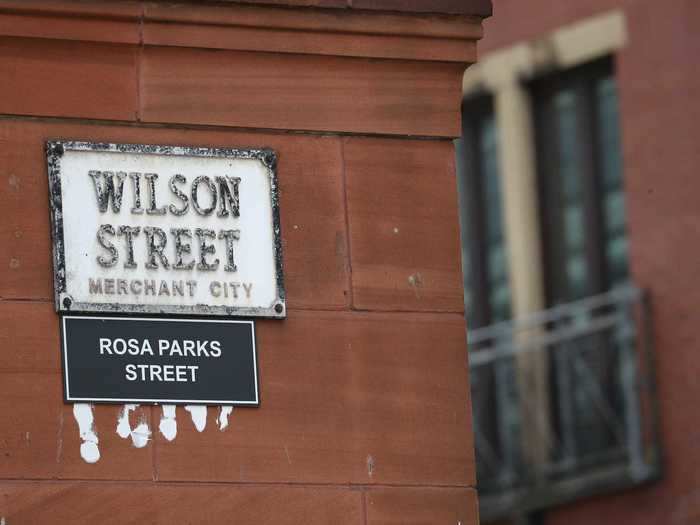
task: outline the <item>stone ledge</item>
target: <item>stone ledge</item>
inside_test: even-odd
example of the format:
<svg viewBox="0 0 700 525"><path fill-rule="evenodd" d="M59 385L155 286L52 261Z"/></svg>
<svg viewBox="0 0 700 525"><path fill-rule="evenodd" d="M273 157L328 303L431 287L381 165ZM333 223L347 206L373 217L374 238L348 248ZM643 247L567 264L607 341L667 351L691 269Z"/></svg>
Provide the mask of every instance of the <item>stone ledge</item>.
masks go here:
<svg viewBox="0 0 700 525"><path fill-rule="evenodd" d="M295 1L300 6L325 4L328 0L288 0L290 4L269 5L276 0L266 0L267 5L252 5L248 2L206 4L147 2L122 2L86 3L67 0L0 0L0 36L24 37L150 45L372 58L469 63L476 62L476 41L482 37L481 19L472 15L438 16L417 11L395 12L370 11L376 3L369 2L367 9L289 9ZM354 6L363 0L355 0Z"/></svg>

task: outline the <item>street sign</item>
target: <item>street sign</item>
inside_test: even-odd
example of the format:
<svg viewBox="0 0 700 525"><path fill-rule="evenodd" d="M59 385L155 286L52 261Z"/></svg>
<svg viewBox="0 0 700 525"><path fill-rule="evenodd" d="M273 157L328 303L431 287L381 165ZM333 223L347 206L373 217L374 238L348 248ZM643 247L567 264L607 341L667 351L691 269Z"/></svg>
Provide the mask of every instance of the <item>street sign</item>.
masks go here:
<svg viewBox="0 0 700 525"><path fill-rule="evenodd" d="M259 400L255 338L253 321L229 320L177 319L117 317L95 317L63 315L61 325L65 401L70 402L162 403L190 403L258 406Z"/></svg>
<svg viewBox="0 0 700 525"><path fill-rule="evenodd" d="M59 313L93 312L190 314L224 316L250 316L285 318L286 310L283 280L275 153L267 149L236 149L50 141L47 145L54 261L55 307Z"/></svg>

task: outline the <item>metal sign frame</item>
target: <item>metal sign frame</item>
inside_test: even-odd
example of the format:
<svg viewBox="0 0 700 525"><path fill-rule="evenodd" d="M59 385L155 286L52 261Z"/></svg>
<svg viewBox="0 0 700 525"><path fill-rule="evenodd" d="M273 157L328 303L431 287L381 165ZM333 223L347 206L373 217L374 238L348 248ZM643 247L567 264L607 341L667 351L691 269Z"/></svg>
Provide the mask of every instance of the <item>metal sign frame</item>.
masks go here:
<svg viewBox="0 0 700 525"><path fill-rule="evenodd" d="M54 273L54 297L56 312L61 313L121 313L244 316L282 319L286 317L286 297L284 285L282 248L277 175L277 157L275 151L268 148L254 149L220 148L139 144L99 143L83 141L48 140L46 144ZM267 307L226 306L210 305L161 305L127 304L104 302L77 302L67 293L65 251L61 181L61 160L66 151L82 151L166 156L209 157L258 160L265 168L269 177L272 214L273 248L276 288L276 299Z"/></svg>

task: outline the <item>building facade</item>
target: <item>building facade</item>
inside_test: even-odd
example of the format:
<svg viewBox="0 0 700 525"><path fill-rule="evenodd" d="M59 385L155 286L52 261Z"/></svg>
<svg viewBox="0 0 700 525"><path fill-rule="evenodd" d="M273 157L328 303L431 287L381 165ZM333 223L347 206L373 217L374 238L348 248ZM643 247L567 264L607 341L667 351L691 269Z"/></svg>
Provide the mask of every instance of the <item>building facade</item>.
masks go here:
<svg viewBox="0 0 700 525"><path fill-rule="evenodd" d="M461 78L466 67L476 61L476 42L482 35L481 20L491 13L489 0L287 0L191 2L40 0L0 0L0 415L0 524L81 523L415 524L476 525L478 518L459 251L459 229L453 139L460 135ZM199 152L236 149L264 152L268 169L276 162L287 319L256 319L259 407L64 403L59 318L54 303L50 214L46 151L55 156L67 153L58 140L95 148L172 152L175 145ZM65 211L88 231L97 226L80 214L96 204L92 194ZM132 288L111 282L91 293L119 294ZM90 186L90 168L72 173ZM73 303L66 297L59 304L69 309ZM73 278L57 272L58 281Z"/></svg>
<svg viewBox="0 0 700 525"><path fill-rule="evenodd" d="M617 524L696 523L699 515L697 453L691 413L698 394L696 336L698 292L692 284L697 264L693 240L698 230L695 173L700 157L694 138L698 127L700 74L693 58L699 43L700 10L695 3L639 1L525 2L499 0L480 47L480 64L466 73L464 81L464 136L460 145L466 301L470 332L473 393L482 517L486 521L514 517L544 524L611 523ZM510 318L525 318L520 324L509 323Z"/></svg>

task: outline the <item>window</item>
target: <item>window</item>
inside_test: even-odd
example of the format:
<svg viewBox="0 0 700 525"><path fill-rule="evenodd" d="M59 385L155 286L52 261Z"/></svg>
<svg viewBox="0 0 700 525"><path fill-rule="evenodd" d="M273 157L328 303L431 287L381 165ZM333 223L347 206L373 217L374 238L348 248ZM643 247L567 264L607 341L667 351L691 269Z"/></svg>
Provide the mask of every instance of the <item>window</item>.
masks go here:
<svg viewBox="0 0 700 525"><path fill-rule="evenodd" d="M462 260L467 321L469 331L511 318L511 304L506 243L503 217L500 169L498 157L499 139L491 98L481 97L463 104L463 138L458 142L460 214L462 245ZM472 393L482 402L473 410L478 443L484 446L477 446L477 461L484 480L507 481L513 477L512 468L502 469L496 457L498 449L513 449L504 444L502 435L513 438L514 434L504 429L507 424L507 410L496 411L490 408L496 406L506 407L509 403L505 399L510 393L498 388L498 384L505 383L513 376L513 364L503 362L481 368L478 373L471 375Z"/></svg>
<svg viewBox="0 0 700 525"><path fill-rule="evenodd" d="M502 205L501 182L498 157L499 138L490 98L483 97L466 103L463 107L463 137L460 146L464 168L459 179L460 195L460 214L462 238L462 255L466 310L470 328L476 328L511 318L511 303Z"/></svg>
<svg viewBox="0 0 700 525"><path fill-rule="evenodd" d="M457 143L466 313L469 332L471 389L480 504L484 521L539 509L611 487L626 487L653 479L659 472L650 370L643 354L649 347L644 328L647 312L640 292L630 285L617 90L612 60L607 58L563 71L545 74L528 83L515 79L505 88L497 86L492 96L482 93L463 102L463 138ZM512 205L505 222L504 195Z"/></svg>
<svg viewBox="0 0 700 525"><path fill-rule="evenodd" d="M541 77L530 86L535 126L541 231L546 304L552 306L597 294L626 283L628 279L627 244L617 91L611 61L606 59L567 72ZM463 137L459 145L461 166L459 178L462 234L465 304L470 328L477 328L508 319L512 316L506 236L503 218L502 182L499 165L499 137L491 97L481 96L463 103Z"/></svg>
<svg viewBox="0 0 700 525"><path fill-rule="evenodd" d="M568 302L604 292L627 281L627 246L619 130L617 92L610 59L562 73L538 79L532 86L534 107L541 210L540 216L544 258L546 297L549 306Z"/></svg>

